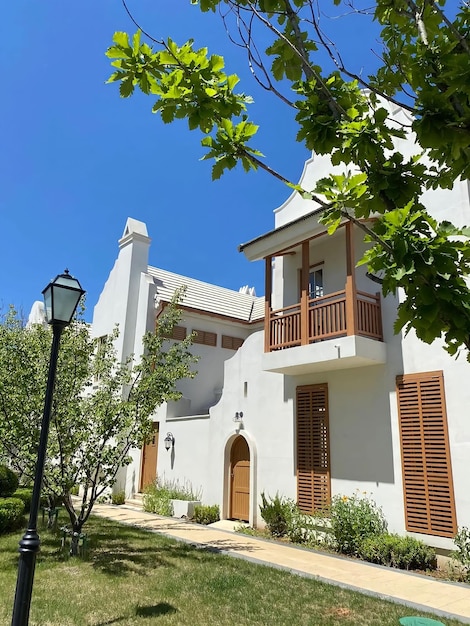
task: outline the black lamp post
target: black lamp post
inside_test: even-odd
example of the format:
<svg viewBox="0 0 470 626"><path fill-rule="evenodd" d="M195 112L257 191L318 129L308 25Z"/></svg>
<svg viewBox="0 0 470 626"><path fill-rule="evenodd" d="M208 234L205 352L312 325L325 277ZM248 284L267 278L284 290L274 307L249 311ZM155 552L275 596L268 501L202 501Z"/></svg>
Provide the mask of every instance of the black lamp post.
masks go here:
<svg viewBox="0 0 470 626"><path fill-rule="evenodd" d="M28 527L19 544L20 553L16 591L12 619L12 626L28 626L36 557L40 549L40 540L37 531L37 522L46 453L48 434L57 361L61 335L63 330L71 321L81 297L85 293L78 280L69 275L68 269L62 274L58 275L42 292L44 297L46 317L48 323L52 325L53 335L48 376L35 475Z"/></svg>

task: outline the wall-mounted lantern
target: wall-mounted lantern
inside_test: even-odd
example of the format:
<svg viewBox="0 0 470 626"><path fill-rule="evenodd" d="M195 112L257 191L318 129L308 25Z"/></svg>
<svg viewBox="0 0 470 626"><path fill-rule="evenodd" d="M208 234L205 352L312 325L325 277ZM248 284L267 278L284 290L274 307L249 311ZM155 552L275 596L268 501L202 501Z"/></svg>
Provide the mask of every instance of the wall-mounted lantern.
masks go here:
<svg viewBox="0 0 470 626"><path fill-rule="evenodd" d="M165 448L167 451L174 447L175 441L175 439L172 433L170 432L168 432L164 440L164 444Z"/></svg>

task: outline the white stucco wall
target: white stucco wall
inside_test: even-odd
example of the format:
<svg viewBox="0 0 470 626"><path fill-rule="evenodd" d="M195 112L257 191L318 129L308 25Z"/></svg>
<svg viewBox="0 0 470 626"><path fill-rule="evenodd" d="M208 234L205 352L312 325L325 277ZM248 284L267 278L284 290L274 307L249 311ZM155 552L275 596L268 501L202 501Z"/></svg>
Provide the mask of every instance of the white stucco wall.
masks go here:
<svg viewBox="0 0 470 626"><path fill-rule="evenodd" d="M214 316L185 311L179 324L187 329L189 335L194 329L217 333L217 346L211 346L195 343L191 346L191 352L199 357L199 361L192 367L198 373L194 379L185 379L178 382L177 388L190 402L190 410L189 415L196 415L208 413L210 407L214 405L220 398L224 381L224 362L234 356L234 350L222 348L222 335L240 338L245 340L253 330L252 326Z"/></svg>
<svg viewBox="0 0 470 626"><path fill-rule="evenodd" d="M438 370L443 370L458 526L470 525L470 497L467 487L470 452L470 424L467 408L470 402L470 387L467 383L470 367L463 354L458 361L450 357L437 342L431 346L424 345L411 332L406 338L392 333L398 299L390 296L381 301L387 360L384 364L341 369L341 363L331 370L296 376L262 371L263 332L254 332L252 327L222 319L186 311L181 323L190 332L195 329L217 332L217 348L194 343L193 352L201 355L196 379L179 382L184 397L177 407L161 406L154 417L160 424L157 474L165 479L191 484L195 491L201 491L204 504L219 504L223 518L229 516L230 448L238 433L246 438L250 451L250 524L261 524L259 513L260 492L296 498L295 403L296 387L304 384L328 383L332 494L349 494L357 490L370 494L383 509L392 532L405 533L400 444L395 384L397 375ZM141 335L154 324L153 281L145 273L149 244L139 236L132 246L122 245L118 259L96 307L93 333L97 336L109 333L116 321L126 329L120 350L140 352ZM324 262L325 293L344 289L346 273L346 256L344 230L340 229L335 236L316 239L311 245L310 263ZM273 308L298 303L301 253L275 258L273 275ZM448 216L457 224L470 223L469 185L457 183L454 189L425 194L426 204L440 220ZM313 209L309 203L294 194L275 213L277 227ZM140 477L141 451L133 451L133 462L119 479L125 482L128 496L137 491ZM307 163L304 175L307 187L331 169L326 156ZM236 352L220 348L222 334L246 338L243 346ZM356 271L357 289L372 293L379 290L366 276L364 267ZM422 539L439 547L450 548L452 541L423 535ZM363 250L362 233L357 230L355 234L356 259L360 258ZM175 437L175 447L166 452L163 441L168 431ZM233 421L236 412L243 412L242 425Z"/></svg>
<svg viewBox="0 0 470 626"><path fill-rule="evenodd" d="M159 479L168 482L177 482L181 485L190 486L192 490L200 495L203 502L207 504L215 504L210 489L212 463L208 462L212 456L213 452L210 448L209 415L202 415L183 418L175 418L160 423L160 429L157 472ZM167 451L164 446L164 439L168 432L171 432L175 439L174 447Z"/></svg>
<svg viewBox="0 0 470 626"><path fill-rule="evenodd" d="M230 443L239 431L249 442L252 469L250 519L251 524L263 523L259 515L260 493L279 494L296 499L295 454L295 394L297 385L328 383L332 494L350 495L357 491L367 493L382 507L388 521L390 531L405 534L405 527L395 380L405 370L400 337L391 338L390 358L385 365L339 370L294 377L261 371L260 366L264 334L256 333L247 340L244 345L225 365L224 393L219 403L211 409L209 418L170 421L165 425L175 436L175 462L170 471L168 453L162 452L165 465L160 466L166 475L203 486L203 501L207 504L219 504L224 516L228 517ZM443 353L434 365L432 358L433 346L428 354L422 354L423 361L418 371L428 371L438 364L444 371L458 523L462 525L470 525L470 504L466 489L470 431L463 407L468 406L470 390L462 389L462 376L469 366L464 362L456 362ZM436 547L452 548L451 541L447 539L416 535ZM239 430L233 419L235 413L243 411L243 427Z"/></svg>
<svg viewBox="0 0 470 626"><path fill-rule="evenodd" d="M141 275L147 273L150 241L145 224L129 217L122 237L119 241L119 253L98 301L94 308L92 330L93 336L98 337L111 333L116 324L119 325L119 336L115 344L119 359L123 359L135 352L136 336L138 345L141 345L141 336L136 334L148 325L148 316L142 312L142 306L149 297L149 291L142 288ZM140 305L140 315L137 313ZM142 352L138 350L137 357Z"/></svg>

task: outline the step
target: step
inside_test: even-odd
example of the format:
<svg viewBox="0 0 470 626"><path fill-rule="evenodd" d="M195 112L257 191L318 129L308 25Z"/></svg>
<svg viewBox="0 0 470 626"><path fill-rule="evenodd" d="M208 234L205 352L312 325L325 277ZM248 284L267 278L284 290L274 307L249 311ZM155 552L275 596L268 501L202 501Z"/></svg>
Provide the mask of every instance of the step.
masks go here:
<svg viewBox="0 0 470 626"><path fill-rule="evenodd" d="M138 508L143 508L143 494L141 493L135 493L132 498L128 499L126 499L125 504L131 506Z"/></svg>

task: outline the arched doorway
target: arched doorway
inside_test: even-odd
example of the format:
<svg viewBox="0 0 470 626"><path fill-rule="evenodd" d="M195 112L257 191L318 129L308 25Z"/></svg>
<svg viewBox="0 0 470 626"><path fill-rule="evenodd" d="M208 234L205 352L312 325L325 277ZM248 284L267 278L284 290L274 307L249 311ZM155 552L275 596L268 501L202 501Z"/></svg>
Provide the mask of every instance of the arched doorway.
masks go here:
<svg viewBox="0 0 470 626"><path fill-rule="evenodd" d="M249 522L250 489L250 454L248 444L244 437L239 435L234 441L231 449L230 462L231 470L230 493L230 518Z"/></svg>

